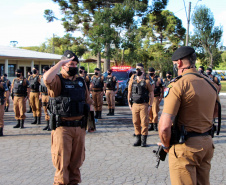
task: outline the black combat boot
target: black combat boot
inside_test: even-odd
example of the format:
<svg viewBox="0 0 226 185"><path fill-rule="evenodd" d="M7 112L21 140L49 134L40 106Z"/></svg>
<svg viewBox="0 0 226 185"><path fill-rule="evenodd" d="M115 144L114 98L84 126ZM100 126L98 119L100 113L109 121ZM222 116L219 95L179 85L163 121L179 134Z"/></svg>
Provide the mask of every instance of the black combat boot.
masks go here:
<svg viewBox="0 0 226 185"><path fill-rule="evenodd" d="M147 146L146 142L147 138L147 135L142 135L141 138L141 147L146 147Z"/></svg>
<svg viewBox="0 0 226 185"><path fill-rule="evenodd" d="M19 128L20 126L20 120L17 120L17 125L16 125L12 128Z"/></svg>
<svg viewBox="0 0 226 185"><path fill-rule="evenodd" d="M95 111L95 116L93 117L97 119L98 117L98 111Z"/></svg>
<svg viewBox="0 0 226 185"><path fill-rule="evenodd" d="M5 108L5 112L8 112L8 108L10 107L6 106Z"/></svg>
<svg viewBox="0 0 226 185"><path fill-rule="evenodd" d="M132 145L135 146L141 146L141 135L136 135L136 142Z"/></svg>
<svg viewBox="0 0 226 185"><path fill-rule="evenodd" d="M114 109L111 109L111 115L114 115Z"/></svg>
<svg viewBox="0 0 226 185"><path fill-rule="evenodd" d="M158 131L158 124L156 123L154 123L154 130L157 131Z"/></svg>
<svg viewBox="0 0 226 185"><path fill-rule="evenodd" d="M23 129L24 127L24 120L21 120L20 124L20 128Z"/></svg>
<svg viewBox="0 0 226 185"><path fill-rule="evenodd" d="M47 124L43 129L43 130L47 130L49 127L49 120L47 120Z"/></svg>
<svg viewBox="0 0 226 185"><path fill-rule="evenodd" d="M30 110L26 112L28 113L32 113L32 109L30 105Z"/></svg>
<svg viewBox="0 0 226 185"><path fill-rule="evenodd" d="M34 120L31 124L36 124L37 122L37 115L36 117L35 115Z"/></svg>
<svg viewBox="0 0 226 185"><path fill-rule="evenodd" d="M3 128L1 126L0 131L0 136L3 136Z"/></svg>
<svg viewBox="0 0 226 185"><path fill-rule="evenodd" d="M37 124L41 124L41 117L38 117Z"/></svg>
<svg viewBox="0 0 226 185"><path fill-rule="evenodd" d="M154 124L152 123L150 123L150 127L149 127L148 131L150 131L154 130Z"/></svg>
<svg viewBox="0 0 226 185"><path fill-rule="evenodd" d="M101 115L101 111L98 111L98 115L97 119L102 119Z"/></svg>
<svg viewBox="0 0 226 185"><path fill-rule="evenodd" d="M109 109L109 113L107 113L107 116L110 116L112 112L112 109Z"/></svg>

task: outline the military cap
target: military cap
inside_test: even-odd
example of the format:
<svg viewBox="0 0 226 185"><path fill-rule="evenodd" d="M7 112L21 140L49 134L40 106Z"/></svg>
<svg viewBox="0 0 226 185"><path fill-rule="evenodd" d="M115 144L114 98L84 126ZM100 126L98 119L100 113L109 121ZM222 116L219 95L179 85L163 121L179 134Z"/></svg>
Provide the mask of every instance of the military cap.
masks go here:
<svg viewBox="0 0 226 185"><path fill-rule="evenodd" d="M143 68L144 68L143 64L141 63L139 63L135 66L139 66Z"/></svg>
<svg viewBox="0 0 226 185"><path fill-rule="evenodd" d="M208 68L205 70L210 70L208 71L212 72L212 68Z"/></svg>
<svg viewBox="0 0 226 185"><path fill-rule="evenodd" d="M191 47L187 46L183 46L179 48L174 52L174 53L172 57L172 61L177 61L177 60L185 58L185 57L190 55L194 53L196 51Z"/></svg>
<svg viewBox="0 0 226 185"><path fill-rule="evenodd" d="M50 69L49 66L44 66L43 69L47 71Z"/></svg>
<svg viewBox="0 0 226 185"><path fill-rule="evenodd" d="M100 71L100 69L98 68L96 68L93 70Z"/></svg>
<svg viewBox="0 0 226 185"><path fill-rule="evenodd" d="M155 69L152 67L150 67L149 70L149 72L155 72Z"/></svg>
<svg viewBox="0 0 226 185"><path fill-rule="evenodd" d="M64 56L68 58L70 58L74 57L75 58L71 61L77 61L78 64L79 62L78 57L71 51L70 50L66 50L63 55Z"/></svg>
<svg viewBox="0 0 226 185"><path fill-rule="evenodd" d="M22 73L21 69L17 69L16 72L18 73Z"/></svg>
<svg viewBox="0 0 226 185"><path fill-rule="evenodd" d="M80 66L81 71L82 70L85 70L85 67L84 66Z"/></svg>

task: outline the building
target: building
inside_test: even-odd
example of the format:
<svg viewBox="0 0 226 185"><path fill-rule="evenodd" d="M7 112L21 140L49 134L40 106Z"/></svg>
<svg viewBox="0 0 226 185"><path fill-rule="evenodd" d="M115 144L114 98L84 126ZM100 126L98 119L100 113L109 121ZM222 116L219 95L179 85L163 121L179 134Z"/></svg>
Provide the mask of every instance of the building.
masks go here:
<svg viewBox="0 0 226 185"><path fill-rule="evenodd" d="M42 72L42 70L44 66L49 65L47 66L53 65L60 60L62 55L61 55L39 52L12 47L4 46L0 46L0 72L2 76L4 73L8 74L8 78L11 80L16 77L15 76L15 70L19 68L23 71L23 75L27 78L27 72L32 70L33 67L37 67L39 71L40 75Z"/></svg>

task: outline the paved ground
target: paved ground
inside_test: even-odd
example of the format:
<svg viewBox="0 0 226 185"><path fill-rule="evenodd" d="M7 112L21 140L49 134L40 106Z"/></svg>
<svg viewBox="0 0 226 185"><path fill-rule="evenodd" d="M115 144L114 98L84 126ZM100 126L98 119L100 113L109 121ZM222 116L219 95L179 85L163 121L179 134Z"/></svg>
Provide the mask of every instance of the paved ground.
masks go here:
<svg viewBox="0 0 226 185"><path fill-rule="evenodd" d="M135 139L133 136L133 127L131 117L131 113L127 107L119 106L116 107L116 116L112 117L105 116L108 108L104 106L103 119L98 121L97 126L97 131L93 133L87 133L86 138L86 159L81 169L82 177L82 184L86 185L115 184L113 185L123 184L127 185L132 184L142 185L149 184L170 184L168 165L168 156L165 162L161 162L158 169L155 168L156 163L156 159L152 151L157 148L156 143L159 141L157 132L150 132L147 141L149 147L145 148L132 146ZM15 124L14 115L10 106L10 112L6 113L4 118L5 122L4 137L0 137L0 185L41 185L49 185L53 183L53 178L55 169L52 165L50 147L50 132L41 130L44 126L44 118L42 117L43 124L39 126L30 124L32 121L32 114L27 114L27 118L25 122L25 129L12 129ZM220 98L223 106L223 123L221 135L214 137L215 149L210 178L211 184L218 185L226 184L226 103L226 96Z"/></svg>

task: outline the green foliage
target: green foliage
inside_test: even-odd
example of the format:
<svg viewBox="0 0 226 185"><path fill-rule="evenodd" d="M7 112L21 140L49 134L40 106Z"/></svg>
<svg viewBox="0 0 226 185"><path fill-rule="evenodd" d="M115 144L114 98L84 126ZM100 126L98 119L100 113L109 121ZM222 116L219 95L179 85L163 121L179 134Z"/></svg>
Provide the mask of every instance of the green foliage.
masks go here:
<svg viewBox="0 0 226 185"><path fill-rule="evenodd" d="M210 9L204 6L200 6L195 12L192 18L192 22L194 26L194 34L191 38L191 45L199 52L198 56L200 60L202 65L216 67L222 62L221 53L218 48L221 41L221 39L223 32L222 28L217 26L215 28L214 23L214 17Z"/></svg>

